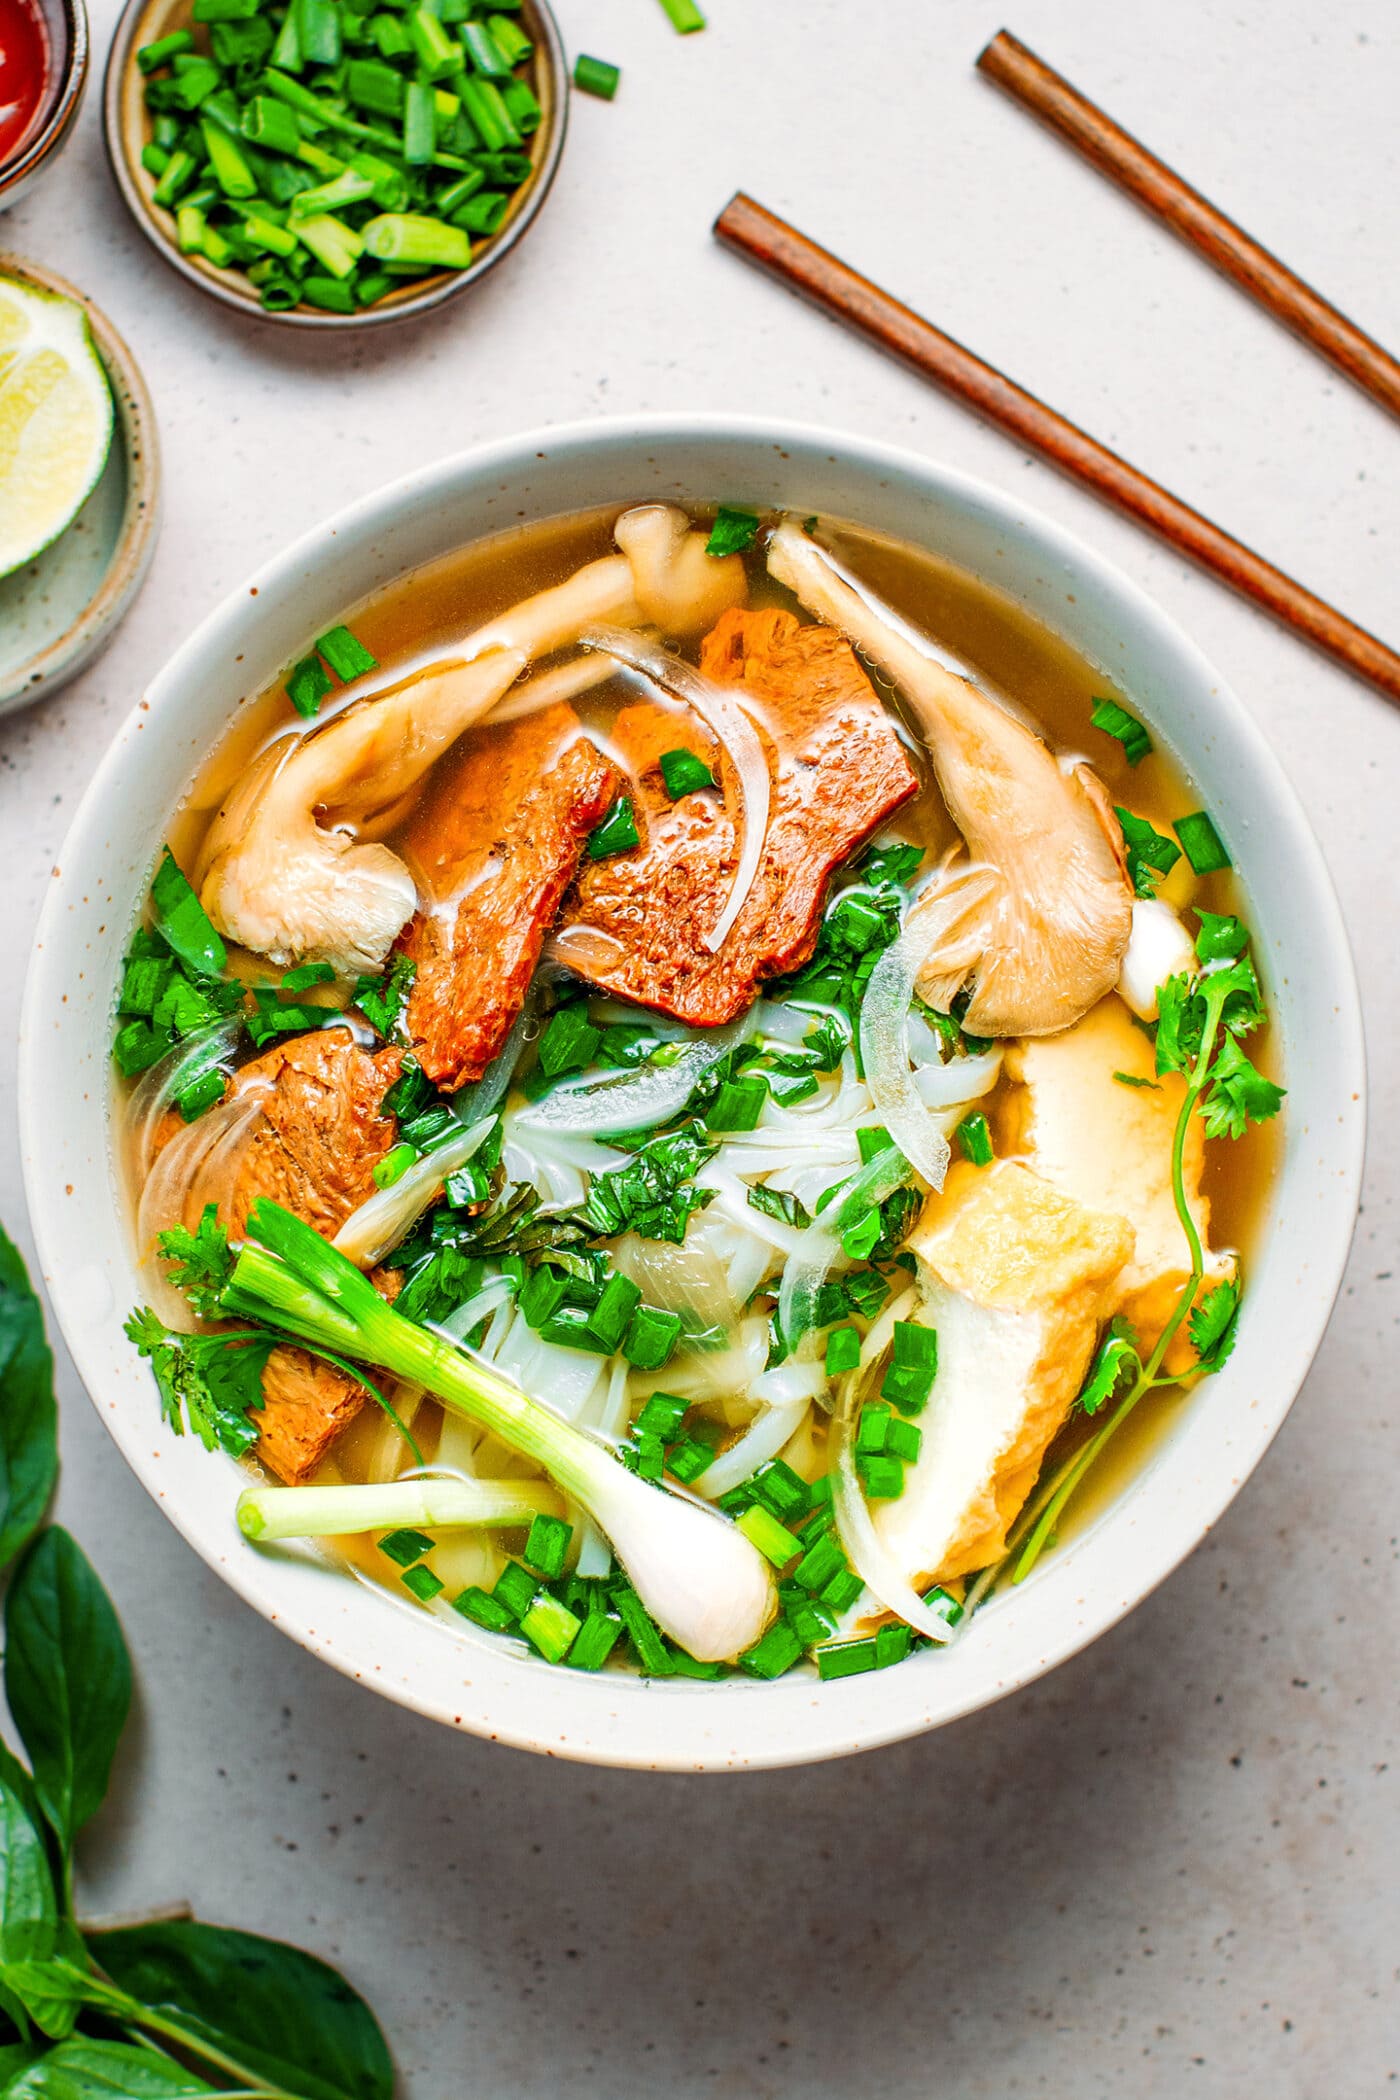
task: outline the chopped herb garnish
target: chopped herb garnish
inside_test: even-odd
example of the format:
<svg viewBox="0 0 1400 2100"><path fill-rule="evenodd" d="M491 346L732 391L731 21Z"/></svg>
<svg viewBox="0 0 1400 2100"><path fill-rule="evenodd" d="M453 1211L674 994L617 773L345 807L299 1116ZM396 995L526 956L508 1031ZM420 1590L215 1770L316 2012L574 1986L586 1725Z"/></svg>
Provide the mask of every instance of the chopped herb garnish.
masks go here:
<svg viewBox="0 0 1400 2100"><path fill-rule="evenodd" d="M1219 915L1203 910L1197 910L1200 926L1195 945L1197 955L1202 963L1220 960L1232 960L1241 955L1249 941L1249 934L1239 919L1231 915Z"/></svg>
<svg viewBox="0 0 1400 2100"><path fill-rule="evenodd" d="M938 1359L937 1333L935 1329L911 1322L895 1321L891 1358L880 1388L881 1397L890 1401L905 1414L917 1413L926 1405L937 1373Z"/></svg>
<svg viewBox="0 0 1400 2100"><path fill-rule="evenodd" d="M1129 878L1138 897L1150 898L1155 895L1157 882L1174 867L1182 852L1173 840L1156 831L1149 821L1119 806L1114 807L1122 830Z"/></svg>
<svg viewBox="0 0 1400 2100"><path fill-rule="evenodd" d="M706 552L713 556L722 557L744 552L751 547L758 532L760 520L757 514L741 508L721 506L718 510L706 546Z"/></svg>
<svg viewBox="0 0 1400 2100"><path fill-rule="evenodd" d="M1231 868L1232 862L1209 815L1202 810L1175 821L1173 827L1194 873L1201 875Z"/></svg>
<svg viewBox="0 0 1400 2100"><path fill-rule="evenodd" d="M452 1608L472 1622L490 1631L499 1633L514 1630L517 1617L490 1593L477 1586L472 1586L460 1592L452 1601Z"/></svg>
<svg viewBox="0 0 1400 2100"><path fill-rule="evenodd" d="M553 1580L562 1574L574 1528L562 1519L541 1512L532 1519L522 1557L528 1567L546 1581Z"/></svg>
<svg viewBox="0 0 1400 2100"><path fill-rule="evenodd" d="M680 1314L643 1305L635 1312L623 1337L621 1348L624 1359L637 1369L660 1369L670 1360L681 1337L683 1322Z"/></svg>
<svg viewBox="0 0 1400 2100"><path fill-rule="evenodd" d="M802 1640L789 1622L781 1618L773 1624L756 1644L739 1657L739 1667L750 1675L770 1681L782 1675L802 1658L804 1651Z"/></svg>
<svg viewBox="0 0 1400 2100"><path fill-rule="evenodd" d="M750 1184L747 1189L747 1203L761 1213L800 1231L810 1225L811 1217L801 1199L792 1192L780 1190L763 1184Z"/></svg>
<svg viewBox="0 0 1400 2100"><path fill-rule="evenodd" d="M227 949L167 846L152 883L151 896L157 931L178 960L197 975L218 977L227 967Z"/></svg>
<svg viewBox="0 0 1400 2100"><path fill-rule="evenodd" d="M1161 1090L1160 1083L1144 1075L1136 1075L1116 1070L1111 1075L1117 1083L1133 1089Z"/></svg>
<svg viewBox="0 0 1400 2100"><path fill-rule="evenodd" d="M378 660L345 625L337 625L318 638L315 646L339 681L347 683L378 666Z"/></svg>
<svg viewBox="0 0 1400 2100"><path fill-rule="evenodd" d="M288 674L285 685L286 694L296 712L303 717L309 719L315 716L323 699L333 690L333 681L318 656L312 654L296 662Z"/></svg>
<svg viewBox="0 0 1400 2100"><path fill-rule="evenodd" d="M1200 1367L1218 1369L1230 1355L1236 1338L1240 1290L1237 1280L1228 1277L1214 1287L1193 1309L1189 1323L1190 1339L1197 1352Z"/></svg>
<svg viewBox="0 0 1400 2100"><path fill-rule="evenodd" d="M399 1578L402 1583L422 1604L429 1602L441 1593L444 1587L442 1580L429 1568L424 1565L415 1565L404 1570Z"/></svg>
<svg viewBox="0 0 1400 2100"><path fill-rule="evenodd" d="M986 1116L979 1110L964 1118L957 1126L956 1135L965 1157L976 1166L985 1166L991 1163L994 1155L992 1139Z"/></svg>
<svg viewBox="0 0 1400 2100"><path fill-rule="evenodd" d="M547 1662L562 1663L584 1623L562 1603L547 1591L541 1590L520 1618L520 1629Z"/></svg>
<svg viewBox="0 0 1400 2100"><path fill-rule="evenodd" d="M581 53L576 61L573 76L574 85L583 92L611 101L615 96L620 79L620 68L616 65Z"/></svg>
<svg viewBox="0 0 1400 2100"><path fill-rule="evenodd" d="M623 1620L615 1614L601 1611L591 1611L584 1619L566 1657L567 1667L591 1671L602 1669L623 1631Z"/></svg>
<svg viewBox="0 0 1400 2100"><path fill-rule="evenodd" d="M724 1081L706 1112L705 1121L710 1131L727 1132L750 1131L757 1127L767 1095L767 1080L761 1073L749 1073L737 1078Z"/></svg>
<svg viewBox="0 0 1400 2100"><path fill-rule="evenodd" d="M420 1531L410 1528L402 1528L387 1535L378 1542L380 1551L402 1568L408 1568L433 1549L433 1539Z"/></svg>
<svg viewBox="0 0 1400 2100"><path fill-rule="evenodd" d="M603 819L586 838L585 850L589 859L598 860L630 850L641 843L630 799L621 795L613 804Z"/></svg>
<svg viewBox="0 0 1400 2100"><path fill-rule="evenodd" d="M220 1448L237 1458L245 1455L257 1441L258 1429L248 1416L263 1406L262 1375L276 1337L259 1333L184 1334L168 1329L148 1307L132 1313L123 1329L140 1354L151 1361L164 1417L177 1436L189 1428L209 1450Z"/></svg>
<svg viewBox="0 0 1400 2100"><path fill-rule="evenodd" d="M594 1061L602 1040L602 1031L589 1022L587 1001L579 1000L557 1008L541 1033L538 1044L539 1068L551 1079L588 1066Z"/></svg>
<svg viewBox="0 0 1400 2100"><path fill-rule="evenodd" d="M405 955L395 955L387 972L360 976L355 987L354 1002L379 1035L388 1040L398 1031L416 976L417 962Z"/></svg>
<svg viewBox="0 0 1400 2100"><path fill-rule="evenodd" d="M706 19L694 0L659 0L663 10L678 33L685 34L703 30L706 26Z"/></svg>
<svg viewBox="0 0 1400 2100"><path fill-rule="evenodd" d="M659 762L667 795L674 801L699 790L716 786L716 780L711 768L692 751L684 747L662 753Z"/></svg>
<svg viewBox="0 0 1400 2100"><path fill-rule="evenodd" d="M184 1293L197 1316L213 1320L224 1316L219 1299L232 1274L233 1260L226 1229L219 1223L216 1204L206 1204L195 1232L179 1225L159 1234L160 1257L170 1264L170 1280Z"/></svg>
<svg viewBox="0 0 1400 2100"><path fill-rule="evenodd" d="M1129 766L1135 766L1153 750L1152 741L1144 725L1110 698L1097 698L1094 703L1091 718L1092 725L1117 740L1121 744Z"/></svg>
<svg viewBox="0 0 1400 2100"><path fill-rule="evenodd" d="M739 1513L736 1522L751 1542L775 1567L782 1568L798 1558L802 1551L802 1544L763 1503L754 1503Z"/></svg>
<svg viewBox="0 0 1400 2100"><path fill-rule="evenodd" d="M281 990L286 993L299 993L321 984L333 982L335 978L335 969L327 962L308 962L287 971L281 980Z"/></svg>

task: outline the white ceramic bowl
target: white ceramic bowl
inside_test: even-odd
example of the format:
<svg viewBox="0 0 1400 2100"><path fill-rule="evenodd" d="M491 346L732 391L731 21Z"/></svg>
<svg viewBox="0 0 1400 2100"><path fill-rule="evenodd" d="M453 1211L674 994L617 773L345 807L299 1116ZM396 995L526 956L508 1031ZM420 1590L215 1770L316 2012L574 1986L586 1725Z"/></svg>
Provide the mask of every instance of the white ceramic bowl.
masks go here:
<svg viewBox="0 0 1400 2100"><path fill-rule="evenodd" d="M1320 1341L1340 1279L1356 1211L1363 1140L1363 1055L1358 1003L1345 935L1328 875L1305 819L1263 737L1207 662L1147 598L1087 549L1010 497L923 460L849 436L753 421L672 416L541 431L485 447L404 479L308 535L228 600L177 653L115 739L73 824L43 912L23 1013L20 1106L27 1187L47 1287L76 1364L120 1451L189 1543L262 1614L347 1674L438 1720L522 1747L602 1763L677 1769L774 1766L835 1756L937 1727L1036 1678L1115 1623L1171 1571L1219 1518L1282 1422ZM1104 668L1186 766L1237 853L1282 1043L1288 1094L1283 1167L1232 1360L1178 1412L1131 1491L975 1621L966 1639L889 1671L821 1686L803 1672L775 1684L658 1682L553 1669L465 1628L462 1637L308 1557L247 1546L234 1528L235 1468L162 1429L149 1372L122 1337L121 1318L142 1293L114 1180L109 1111L110 1015L121 952L171 811L240 699L276 675L305 640L392 577L478 535L588 505L652 498L739 500L849 518L928 545L1009 592Z"/></svg>

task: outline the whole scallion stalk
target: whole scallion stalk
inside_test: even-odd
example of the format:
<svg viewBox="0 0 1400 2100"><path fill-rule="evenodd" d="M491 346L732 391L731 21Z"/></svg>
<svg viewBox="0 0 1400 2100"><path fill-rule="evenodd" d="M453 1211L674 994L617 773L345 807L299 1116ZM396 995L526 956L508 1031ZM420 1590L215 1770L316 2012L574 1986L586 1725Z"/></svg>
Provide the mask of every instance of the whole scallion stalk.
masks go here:
<svg viewBox="0 0 1400 2100"><path fill-rule="evenodd" d="M466 1352L393 1311L345 1256L278 1204L262 1198L253 1208L247 1227L254 1244L244 1245L222 1299L225 1310L413 1381L538 1465L600 1525L653 1619L698 1661L730 1660L757 1642L774 1612L775 1598L767 1562L736 1527L713 1510L647 1482L624 1467L612 1452Z"/></svg>
<svg viewBox="0 0 1400 2100"><path fill-rule="evenodd" d="M241 1493L235 1513L244 1536L268 1543L289 1538L342 1536L380 1530L488 1528L525 1525L537 1514L560 1514L561 1497L546 1484L527 1480L492 1480L421 1477L381 1483L256 1487Z"/></svg>

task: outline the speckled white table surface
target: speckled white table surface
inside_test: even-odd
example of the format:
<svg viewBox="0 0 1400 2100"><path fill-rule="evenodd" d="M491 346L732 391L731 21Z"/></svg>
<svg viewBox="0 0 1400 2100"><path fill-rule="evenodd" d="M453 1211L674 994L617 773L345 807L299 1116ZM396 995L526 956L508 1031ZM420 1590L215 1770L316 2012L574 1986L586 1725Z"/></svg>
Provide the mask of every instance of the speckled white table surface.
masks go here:
<svg viewBox="0 0 1400 2100"><path fill-rule="evenodd" d="M568 1768L449 1734L373 1698L298 1651L221 1587L130 1480L65 1364L60 1509L113 1587L137 1658L139 1702L112 1796L84 1849L84 1902L111 1911L189 1895L209 1917L293 1936L342 1963L388 2024L411 2100L640 2096L1177 2096L1363 2100L1396 2082L1396 1729L1397 957L1400 722L1381 702L1004 441L714 248L707 227L734 187L749 188L1378 631L1399 635L1400 429L977 79L971 63L1001 14L944 0L714 0L708 34L676 38L653 0L559 0L568 43L622 63L615 105L577 99L559 188L523 250L459 311L346 344L295 341L231 319L179 282L130 225L107 177L94 87L76 141L45 189L0 224L0 243L65 272L97 298L137 353L157 400L166 472L164 533L144 595L98 667L46 706L0 723L0 971L11 1019L0 1027L0 1216L28 1244L13 1122L14 1015L34 918L72 808L115 725L172 646L261 559L333 509L429 457L532 423L682 405L781 412L889 438L1019 490L1118 562L1195 634L1269 733L1323 840L1358 949L1372 1056L1371 1171L1349 1276L1323 1351L1283 1434L1216 1534L1128 1623L1034 1690L937 1736L822 1770L701 1780ZM1010 25L1384 341L1400 341L1400 19L1392 0L1180 0L1170 9L1098 0L1023 0ZM99 60L116 5L94 0Z"/></svg>

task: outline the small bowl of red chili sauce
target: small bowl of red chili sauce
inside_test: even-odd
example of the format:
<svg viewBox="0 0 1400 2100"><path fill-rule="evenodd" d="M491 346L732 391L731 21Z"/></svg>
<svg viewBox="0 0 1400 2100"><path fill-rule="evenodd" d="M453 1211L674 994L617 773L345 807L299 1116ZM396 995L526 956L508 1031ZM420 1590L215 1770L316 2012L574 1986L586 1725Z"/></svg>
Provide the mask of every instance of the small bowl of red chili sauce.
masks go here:
<svg viewBox="0 0 1400 2100"><path fill-rule="evenodd" d="M14 203L44 169L56 159L73 126L88 75L88 29L82 0L0 0L0 210Z"/></svg>

